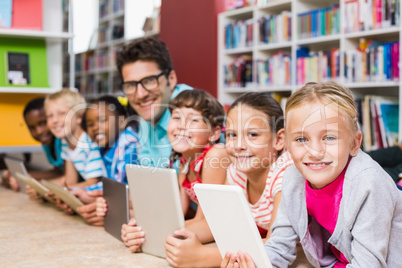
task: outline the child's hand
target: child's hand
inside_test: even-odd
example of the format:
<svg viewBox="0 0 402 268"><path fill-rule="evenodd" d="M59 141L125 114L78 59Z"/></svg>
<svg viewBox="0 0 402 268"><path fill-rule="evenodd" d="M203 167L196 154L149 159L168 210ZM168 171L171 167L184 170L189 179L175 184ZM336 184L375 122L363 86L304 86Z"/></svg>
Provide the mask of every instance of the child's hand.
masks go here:
<svg viewBox="0 0 402 268"><path fill-rule="evenodd" d="M96 213L96 201L93 202L85 205L83 205L78 207L77 209L80 214L85 220L88 223L94 226L103 226L104 224L104 218L102 217L98 217Z"/></svg>
<svg viewBox="0 0 402 268"><path fill-rule="evenodd" d="M186 229L180 229L182 230L175 231L173 235L169 235L166 240L165 245L166 253L167 257L166 259L169 264L175 267L187 267L194 266L194 264L200 262L200 260L196 259L197 255L193 252L199 252L202 244L194 233Z"/></svg>
<svg viewBox="0 0 402 268"><path fill-rule="evenodd" d="M11 176L9 171L7 170L2 170L1 178L2 180L2 185L8 188L11 188L10 183L10 176Z"/></svg>
<svg viewBox="0 0 402 268"><path fill-rule="evenodd" d="M121 237L124 243L129 249L133 253L137 252L141 252L141 246L145 241L145 234L142 230L141 227L138 227L134 218L132 218L129 222L128 224L123 224L122 226L121 233Z"/></svg>
<svg viewBox="0 0 402 268"><path fill-rule="evenodd" d="M85 190L81 188L76 189L69 191L85 204L93 203L96 199L94 197L90 196L90 192Z"/></svg>
<svg viewBox="0 0 402 268"><path fill-rule="evenodd" d="M59 198L53 193L52 192L48 192L46 195L56 206L63 210L66 214L70 215L74 215L75 213L72 209Z"/></svg>
<svg viewBox="0 0 402 268"><path fill-rule="evenodd" d="M28 185L26 185L25 188L25 190L27 194L32 200L39 201L43 201L42 197L31 187Z"/></svg>
<svg viewBox="0 0 402 268"><path fill-rule="evenodd" d="M19 185L16 179L12 176L9 177L9 182L10 186L13 190L17 192L17 191L21 190L19 188Z"/></svg>
<svg viewBox="0 0 402 268"><path fill-rule="evenodd" d="M106 200L102 197L98 197L96 200L96 213L98 217L104 217L106 215L107 209L107 205Z"/></svg>
<svg viewBox="0 0 402 268"><path fill-rule="evenodd" d="M228 252L225 255L224 259L223 259L221 264L221 268L230 268L234 267L247 268L255 268L255 264L251 258L247 253L243 253L239 251L237 254Z"/></svg>

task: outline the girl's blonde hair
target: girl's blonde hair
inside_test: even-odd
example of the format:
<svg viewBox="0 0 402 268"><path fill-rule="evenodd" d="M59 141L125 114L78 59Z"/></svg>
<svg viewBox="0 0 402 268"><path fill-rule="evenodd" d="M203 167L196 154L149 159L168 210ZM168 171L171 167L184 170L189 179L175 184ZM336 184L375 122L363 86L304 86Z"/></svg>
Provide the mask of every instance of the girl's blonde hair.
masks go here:
<svg viewBox="0 0 402 268"><path fill-rule="evenodd" d="M44 105L46 110L46 107L50 101L55 101L59 99L61 99L68 107L76 109L75 112L77 116L82 117L85 111L86 106L86 102L84 97L79 93L66 88L64 88L59 91L46 96Z"/></svg>
<svg viewBox="0 0 402 268"><path fill-rule="evenodd" d="M327 82L310 82L292 94L287 101L285 111L285 119L289 111L302 105L307 103L311 103L318 100L326 105L331 104L337 104L341 113L341 115L351 127L353 132L359 131L359 127L357 117L358 115L353 97L350 90L338 83L333 81Z"/></svg>

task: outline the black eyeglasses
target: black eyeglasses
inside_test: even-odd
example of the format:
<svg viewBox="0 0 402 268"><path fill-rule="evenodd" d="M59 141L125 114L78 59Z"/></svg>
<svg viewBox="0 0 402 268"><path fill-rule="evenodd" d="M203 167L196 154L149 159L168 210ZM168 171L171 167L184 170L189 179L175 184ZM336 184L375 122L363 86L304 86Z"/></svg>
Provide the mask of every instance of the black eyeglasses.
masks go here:
<svg viewBox="0 0 402 268"><path fill-rule="evenodd" d="M162 71L160 74L151 76L145 77L139 81L127 81L122 83L122 87L125 94L130 95L135 93L139 84L141 84L144 89L148 91L151 91L155 89L159 86L159 79L162 75L170 73L167 71Z"/></svg>

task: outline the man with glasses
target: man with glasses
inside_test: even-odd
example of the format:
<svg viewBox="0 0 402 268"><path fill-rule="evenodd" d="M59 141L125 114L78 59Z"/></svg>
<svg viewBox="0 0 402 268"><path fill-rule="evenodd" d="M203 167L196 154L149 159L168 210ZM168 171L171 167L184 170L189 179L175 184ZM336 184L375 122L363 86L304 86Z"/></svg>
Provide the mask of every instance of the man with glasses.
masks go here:
<svg viewBox="0 0 402 268"><path fill-rule="evenodd" d="M142 165L161 167L165 167L169 165L169 157L171 153L171 146L167 137L166 131L171 115L168 109L168 102L184 90L192 89L188 86L183 84L177 84L177 77L171 60L170 55L165 43L155 38L144 38L135 41L125 46L117 56L117 67L123 81L122 86L123 90L127 96L129 104L134 110L138 114L139 118L128 118L139 122L139 130L140 146L138 159Z"/></svg>

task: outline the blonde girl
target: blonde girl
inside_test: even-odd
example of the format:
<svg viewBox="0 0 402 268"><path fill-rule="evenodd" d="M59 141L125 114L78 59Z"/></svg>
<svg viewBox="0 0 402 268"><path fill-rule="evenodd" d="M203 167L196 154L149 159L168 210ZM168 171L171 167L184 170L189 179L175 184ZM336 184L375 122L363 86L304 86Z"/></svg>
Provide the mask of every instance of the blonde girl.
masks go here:
<svg viewBox="0 0 402 268"><path fill-rule="evenodd" d="M402 235L402 193L396 188L392 179L379 165L360 149L362 134L358 128L356 108L351 92L343 86L335 82L309 83L294 93L288 100L286 107L286 143L295 165L287 170L283 180L282 199L270 239L265 243L266 250L274 267L288 267L296 257L296 243L299 239L308 260L315 267L399 267ZM227 253L221 267L255 267L248 254L241 253L231 255Z"/></svg>

